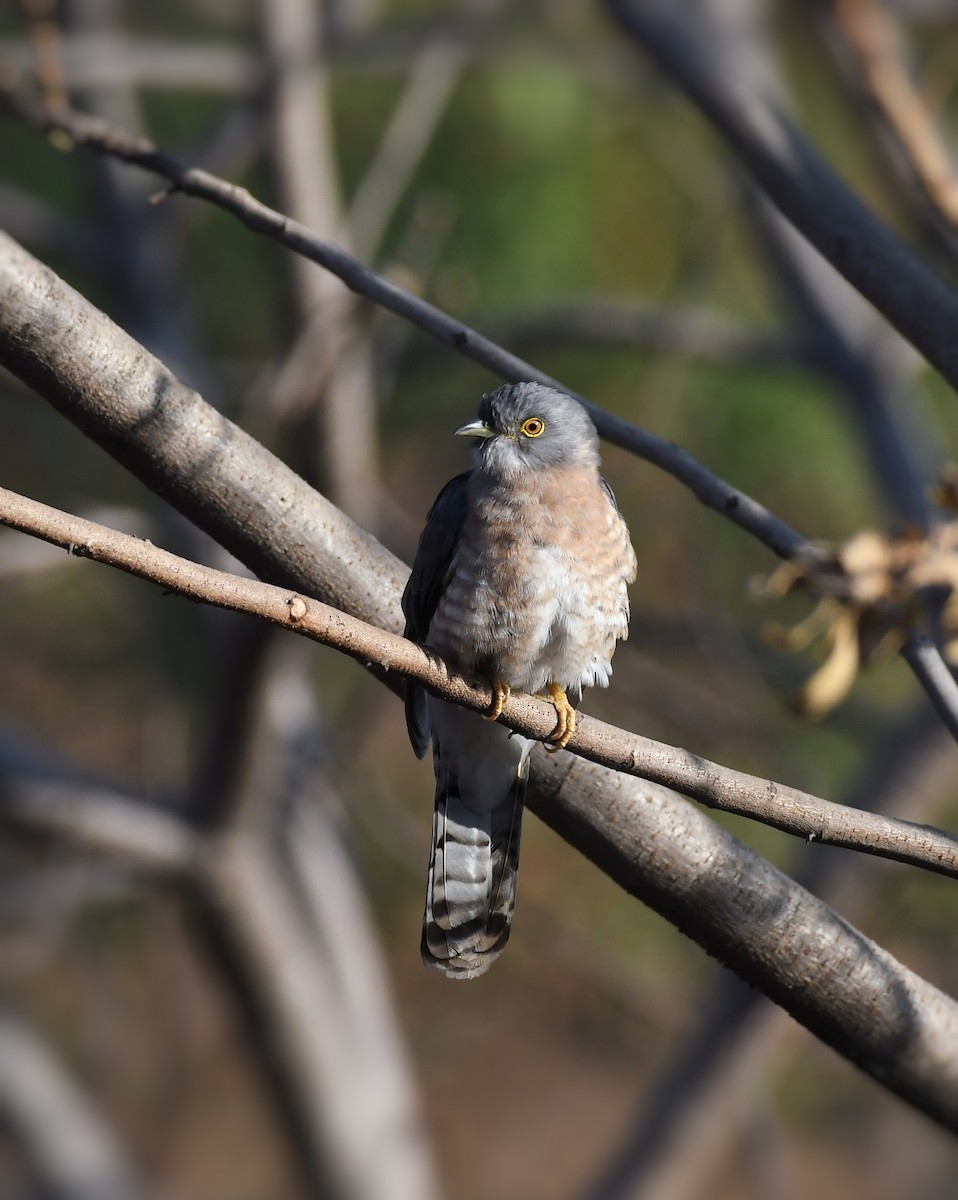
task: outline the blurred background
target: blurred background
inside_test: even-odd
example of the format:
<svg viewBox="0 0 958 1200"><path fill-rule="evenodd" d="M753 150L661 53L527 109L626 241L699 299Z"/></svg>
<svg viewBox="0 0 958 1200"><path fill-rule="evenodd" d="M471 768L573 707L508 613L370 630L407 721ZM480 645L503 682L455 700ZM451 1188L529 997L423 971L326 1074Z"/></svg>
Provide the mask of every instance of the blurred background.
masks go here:
<svg viewBox="0 0 958 1200"><path fill-rule="evenodd" d="M432 771L409 751L400 703L353 662L6 532L0 546L0 1197L107 1195L55 1160L72 1131L117 1170L171 1197L224 1200L335 1194L315 1132L331 1102L361 1145L369 1135L363 1087L396 1089L424 1125L423 1147L448 1197L876 1198L953 1196L956 1143L726 975L662 919L642 908L532 817L526 819L518 909L510 948L486 978L460 986L422 969L418 948L432 807ZM0 9L2 76L53 105L69 102L245 187L613 412L679 444L811 538L840 541L867 527L899 532L923 520L923 492L958 445L958 409L944 384L762 205L710 128L596 4L573 0L248 0L13 0ZM9 120L0 123L0 224L228 415L263 441L408 562L432 498L468 455L450 435L498 380L206 204L162 193L162 181ZM756 603L752 580L775 569L772 554L653 467L608 446L603 461L639 553L630 641L618 650L612 692L588 696L586 711L732 766L831 798L951 828L958 822L958 757L901 661L876 665L835 712L814 724L797 718L790 701L817 659L769 647L762 625L801 618L808 602ZM957 130L958 4L939 2L796 4L697 0L682 15L737 80L776 100L866 202L951 276L957 242L946 211L921 183L875 83L875 44L910 83L945 154ZM0 374L0 476L5 486L208 562L240 569L36 396ZM954 883L902 866L807 846L755 824L728 820L733 830L941 989L957 989ZM154 860L148 816L158 808L174 824L245 835L252 854L205 892ZM254 859L273 846L277 915L258 927ZM305 1011L265 977L286 960L304 965ZM126 809L145 822L125 852L97 824ZM312 1110L310 1037L335 1042Z"/></svg>

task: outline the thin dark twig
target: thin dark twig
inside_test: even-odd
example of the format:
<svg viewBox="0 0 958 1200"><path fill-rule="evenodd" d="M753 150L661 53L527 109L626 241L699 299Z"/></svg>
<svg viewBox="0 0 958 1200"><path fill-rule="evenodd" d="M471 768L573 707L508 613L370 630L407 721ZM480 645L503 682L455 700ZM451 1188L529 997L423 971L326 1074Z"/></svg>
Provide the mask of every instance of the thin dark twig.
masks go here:
<svg viewBox="0 0 958 1200"><path fill-rule="evenodd" d="M958 740L958 683L936 644L926 635L913 633L902 648L901 653L933 703L941 719L954 737Z"/></svg>
<svg viewBox="0 0 958 1200"><path fill-rule="evenodd" d="M365 266L341 248L320 238L307 228L256 200L247 190L187 164L143 138L133 137L76 111L49 113L6 88L0 88L0 106L43 130L61 130L76 143L142 167L168 179L175 190L206 200L233 214L252 231L270 237L337 275L348 288L402 317L471 360L512 381L536 380L572 394L586 406L603 438L651 462L686 485L703 505L713 508L763 542L775 554L784 558L817 554L809 541L755 500L713 474L684 449L602 409L558 381L432 305L406 291Z"/></svg>

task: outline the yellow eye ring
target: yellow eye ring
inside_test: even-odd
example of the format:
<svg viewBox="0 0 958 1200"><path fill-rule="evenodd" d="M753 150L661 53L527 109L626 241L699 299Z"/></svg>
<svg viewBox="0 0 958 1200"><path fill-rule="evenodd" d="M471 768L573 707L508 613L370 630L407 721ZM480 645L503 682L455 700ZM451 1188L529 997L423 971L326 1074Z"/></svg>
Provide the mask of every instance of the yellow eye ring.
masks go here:
<svg viewBox="0 0 958 1200"><path fill-rule="evenodd" d="M538 437L545 431L546 425L544 420L539 417L530 417L525 420L520 427L520 432L530 438L534 438Z"/></svg>

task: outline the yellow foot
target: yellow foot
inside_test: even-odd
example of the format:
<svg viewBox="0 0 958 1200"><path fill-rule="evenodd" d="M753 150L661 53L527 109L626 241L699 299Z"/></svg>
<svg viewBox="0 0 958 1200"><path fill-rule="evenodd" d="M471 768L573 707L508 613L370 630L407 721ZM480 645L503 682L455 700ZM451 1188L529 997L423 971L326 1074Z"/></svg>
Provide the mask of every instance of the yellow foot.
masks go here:
<svg viewBox="0 0 958 1200"><path fill-rule="evenodd" d="M554 752L565 747L575 732L576 726L576 710L568 699L564 689L557 684L550 683L547 690L556 710L557 718L557 726L547 740L547 749Z"/></svg>
<svg viewBox="0 0 958 1200"><path fill-rule="evenodd" d="M492 722L497 721L510 697L511 693L510 685L496 679L493 683L493 699L489 711L482 716L484 720Z"/></svg>

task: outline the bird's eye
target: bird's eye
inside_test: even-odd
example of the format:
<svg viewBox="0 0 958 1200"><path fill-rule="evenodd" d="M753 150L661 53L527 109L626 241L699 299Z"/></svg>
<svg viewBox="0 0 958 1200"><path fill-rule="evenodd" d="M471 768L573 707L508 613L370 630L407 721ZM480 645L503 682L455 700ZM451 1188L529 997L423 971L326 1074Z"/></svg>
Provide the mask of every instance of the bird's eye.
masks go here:
<svg viewBox="0 0 958 1200"><path fill-rule="evenodd" d="M546 426L544 420L538 417L530 417L524 421L520 427L520 431L526 436L532 438L539 437L545 430Z"/></svg>

